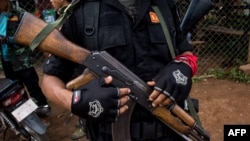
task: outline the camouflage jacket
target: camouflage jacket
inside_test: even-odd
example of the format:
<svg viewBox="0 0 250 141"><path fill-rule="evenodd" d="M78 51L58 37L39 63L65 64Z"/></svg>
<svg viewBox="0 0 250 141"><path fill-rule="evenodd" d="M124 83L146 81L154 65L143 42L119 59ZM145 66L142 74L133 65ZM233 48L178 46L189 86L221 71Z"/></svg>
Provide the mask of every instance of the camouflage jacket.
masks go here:
<svg viewBox="0 0 250 141"><path fill-rule="evenodd" d="M13 43L12 41L8 41L10 42L4 47L4 45L2 45L1 52L2 57L0 57L6 61L10 61L13 67L14 71L16 71L31 67L33 66L35 59L34 61L34 56L35 54L31 51L29 47L28 47ZM23 9L19 8L17 8L13 5L11 12L9 12L9 18L7 22L6 35L7 37L11 38L14 36L16 29L17 29L21 19L22 15L25 11Z"/></svg>

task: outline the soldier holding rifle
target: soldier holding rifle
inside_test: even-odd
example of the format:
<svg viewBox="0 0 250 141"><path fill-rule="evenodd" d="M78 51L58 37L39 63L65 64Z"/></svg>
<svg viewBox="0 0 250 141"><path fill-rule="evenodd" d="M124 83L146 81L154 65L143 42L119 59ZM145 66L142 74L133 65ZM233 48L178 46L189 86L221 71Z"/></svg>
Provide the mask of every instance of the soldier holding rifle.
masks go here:
<svg viewBox="0 0 250 141"><path fill-rule="evenodd" d="M80 1L77 6L62 27L61 31L66 38L78 45L92 51L99 50L105 50L138 76L153 89L152 93L148 97L153 107L163 106L168 105L170 100L179 104L182 108L184 105L184 101L189 94L192 84L192 76L197 72L196 57L192 52L192 48L186 40L185 34L180 31L180 22L175 3L171 0L99 0L100 4L98 20L98 29L93 29L93 32L97 32L97 45L91 43L86 37L86 29L84 26L89 22L84 20L84 5L89 2L84 1ZM126 103L134 97L130 97L130 89L125 87L115 87L111 84L113 78L110 76L103 78L94 79L72 91L66 89L66 83L83 72L85 67L54 55L51 55L45 63L43 71L44 73L41 85L44 93L51 101L70 110L75 114L87 120L87 131L89 140L94 141L112 141L111 123L115 121L130 108ZM165 125L158 121L154 116L139 105L135 105L130 123L131 140L136 141L179 141L185 140ZM152 9L152 5L157 5L161 11L163 16L166 21L176 56L173 60L170 51L159 20L159 15Z"/></svg>

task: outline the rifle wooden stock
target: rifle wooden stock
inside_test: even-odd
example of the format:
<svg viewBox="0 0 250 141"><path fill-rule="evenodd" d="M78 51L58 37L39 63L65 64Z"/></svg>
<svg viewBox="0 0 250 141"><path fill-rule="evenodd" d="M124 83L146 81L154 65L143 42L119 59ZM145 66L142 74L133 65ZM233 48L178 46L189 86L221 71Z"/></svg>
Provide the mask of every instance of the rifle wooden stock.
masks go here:
<svg viewBox="0 0 250 141"><path fill-rule="evenodd" d="M92 53L88 50L84 49L69 41L56 29L52 31L38 47L38 49L48 52L57 56L59 56L77 63L86 65L86 67L91 68L92 63L89 57ZM159 107L151 109L152 114L159 118L161 121L181 135L185 137L190 140L187 136L194 134L192 131L196 125L192 117L188 114L181 108L177 105L174 105L170 111L164 107ZM14 37L14 41L19 44L29 46L38 33L46 26L45 22L26 12L23 16L22 20L17 31ZM118 83L117 86L121 86L118 84L130 83L130 78L132 82L132 80L138 77L127 69L120 63L118 61L111 57L107 59L110 56L107 54L103 56L101 63L105 63L109 67L114 67L117 69L114 73L115 79ZM130 100L129 105L129 111L119 118L118 121L113 124L113 128L117 131L119 131L126 126L125 137L113 135L118 139L114 141L120 141L119 137L120 138L125 138L121 141L130 140L129 122L135 102L135 101ZM91 71L83 73L83 75L75 79L67 85L68 89L74 89L82 85L95 78L96 78L95 74L99 76L100 75L104 75L103 72L98 72L99 70L94 70L92 67ZM134 93L136 93L136 91L143 92L143 97L150 94L149 87L145 84L138 78L136 81L136 85L133 85ZM126 81L119 82L121 81L120 77L125 77ZM99 60L94 57L100 57L98 56L92 56L94 61ZM100 70L102 71L114 71L112 70ZM200 139L198 138L199 141L206 141L202 139ZM144 97L143 100L148 101ZM209 136L205 138L207 140ZM96 65L93 66L96 68ZM127 79L127 75L129 76ZM121 71L119 70L124 69Z"/></svg>
<svg viewBox="0 0 250 141"><path fill-rule="evenodd" d="M64 37L59 30L56 29L51 32L39 46L40 50L54 54L54 55L62 57L77 63L82 64L86 58L87 57L89 56L90 52L87 50L71 42ZM21 44L29 47L33 40L38 34L47 24L48 23L46 23L40 19L34 16L29 13L25 12L22 18L20 25L17 30L14 37L14 41L19 44Z"/></svg>

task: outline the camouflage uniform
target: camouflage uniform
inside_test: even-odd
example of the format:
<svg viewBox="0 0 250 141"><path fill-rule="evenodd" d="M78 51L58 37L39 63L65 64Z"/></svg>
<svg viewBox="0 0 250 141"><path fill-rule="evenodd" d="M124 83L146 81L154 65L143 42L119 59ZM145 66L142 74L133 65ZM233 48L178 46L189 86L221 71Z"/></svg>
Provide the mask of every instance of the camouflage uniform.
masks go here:
<svg viewBox="0 0 250 141"><path fill-rule="evenodd" d="M12 66L14 71L17 71L28 68L33 67L34 61L34 53L27 47L21 45L15 44L12 43L14 42L10 40L7 48L2 48L2 59L4 59L4 61L8 61L11 62ZM9 20L7 26L7 36L9 37L13 37L18 26L23 12L25 11L21 9L13 7L13 9L9 14Z"/></svg>

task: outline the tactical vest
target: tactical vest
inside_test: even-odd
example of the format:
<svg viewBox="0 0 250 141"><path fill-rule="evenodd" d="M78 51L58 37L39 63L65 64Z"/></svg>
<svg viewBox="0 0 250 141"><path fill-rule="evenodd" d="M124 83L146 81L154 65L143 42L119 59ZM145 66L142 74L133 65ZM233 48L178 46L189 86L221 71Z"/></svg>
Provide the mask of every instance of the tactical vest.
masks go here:
<svg viewBox="0 0 250 141"><path fill-rule="evenodd" d="M142 14L144 15L153 10L152 8L146 9L142 12L148 12L146 13L138 13L141 17L139 17L138 22L132 23L132 18L127 18L121 19L120 17L127 13L120 3L113 1L109 3L103 4L105 2L100 2L100 6L99 17L99 25L95 25L96 20L90 15L92 11L94 13L93 8L88 8L93 10L89 12L90 14L86 14L87 4L93 2L91 1L85 3L85 7L81 4L81 7L76 9L74 15L77 15L71 22L75 22L76 27L75 36L74 42L90 50L105 50L121 62L131 70L141 77L144 81L151 80L162 67L172 60L165 37L163 34L160 24L150 24L150 26L141 24L142 23L147 23L151 22L149 17L142 17ZM173 20L168 20L169 29L173 42L176 37L176 30L175 23L177 20L171 18L179 16L172 15L172 13L167 13L168 14L163 14L164 18ZM157 0L152 2L148 1L144 4L147 8L150 4L154 4L159 6L160 10L165 12L165 7L170 7L170 12L175 8L174 3L167 1ZM139 45L143 42L142 39L147 41L147 44L152 44L156 46L156 48L149 48L148 53L144 53L145 49L147 45L143 46ZM153 60L150 60L150 55L157 50L157 57L155 54ZM89 19L80 21L80 18L76 18L79 17L83 17L87 15L84 19ZM122 12L113 12L117 8ZM133 29L137 30L136 33L131 33ZM131 45L133 40L137 40L134 44L135 45ZM154 72L146 72L143 70L150 70ZM63 26L70 26L70 23L68 25L67 23ZM141 61L138 59L143 59L146 61ZM104 20L102 20L106 18L111 20ZM178 54L179 50L176 50L177 55ZM177 44L174 41L174 46ZM128 22L125 24L121 22ZM84 37L83 39L77 37ZM84 3L82 0L80 3ZM106 13L109 13L108 17ZM141 41L138 40L137 41L138 37ZM150 69L146 68L150 66ZM108 12L105 13L106 9ZM135 60L134 62L130 60ZM62 27L62 31L64 30ZM141 64L137 64L141 62Z"/></svg>
<svg viewBox="0 0 250 141"><path fill-rule="evenodd" d="M138 27L136 22L131 25L133 29L143 30L142 32L135 35L123 30L119 25L122 25L118 14L112 13L113 7L108 7L101 5L99 9L95 3L97 1L90 1L85 3L82 7L78 8L75 13L76 17L86 17L79 21L71 20L76 22L77 27L76 36L85 38L81 40L77 39L77 44L81 45L90 50L105 50L120 61L124 64L141 78L145 81L151 80L158 72L162 67L172 60L171 56L168 50L165 38L160 25L153 25L149 27ZM175 139L180 137L170 129L158 122L156 122L155 118L147 111L145 111L141 106L136 106L133 114L131 120L131 134L132 138L137 139L153 139L161 137L171 136L175 136ZM145 57L132 58L135 53L133 49L124 47L131 44L125 40L130 38L123 34L130 34L133 36L137 36L144 37L143 33L144 34L150 34L147 32L154 32L149 35L144 36L148 38L141 38L144 40L148 41L148 44L160 44L155 47L160 48L162 43L165 48L160 55L156 57L164 56L165 53L165 58L159 58L166 61L159 63L152 62ZM176 37L176 32L175 21L172 16L178 17L177 15L172 15L172 11L175 7L175 5L172 1L168 0L154 0L152 4L157 5L163 14L164 19L169 22L167 22L171 37L174 42ZM96 125L87 121L87 129L90 130L90 138L94 138L97 136L94 134L101 134L105 133L107 136L111 135L111 129L110 125ZM102 18L107 18L105 15L106 9L110 15L109 14L110 21L106 21L109 23L102 23ZM144 59L140 65L130 61L139 59ZM146 17L141 17L141 22L149 22L150 19ZM144 67L149 67L153 65L152 69L145 69L151 71L147 72L144 71ZM112 1L114 6L122 9L118 4ZM129 20L134 21L128 18L128 23L124 24L124 26L130 26ZM166 7L169 7L171 13L166 13ZM146 48L140 48L138 44L138 51L142 51ZM145 54L142 52L137 53L143 56ZM114 26L111 28L105 26L107 25ZM94 13L101 13L96 16L95 17ZM149 7L150 12L154 10ZM71 25L66 23L66 27ZM96 25L99 21L100 24ZM111 38L115 36L115 39ZM173 46L176 46L175 42ZM126 50L126 55L124 50Z"/></svg>

